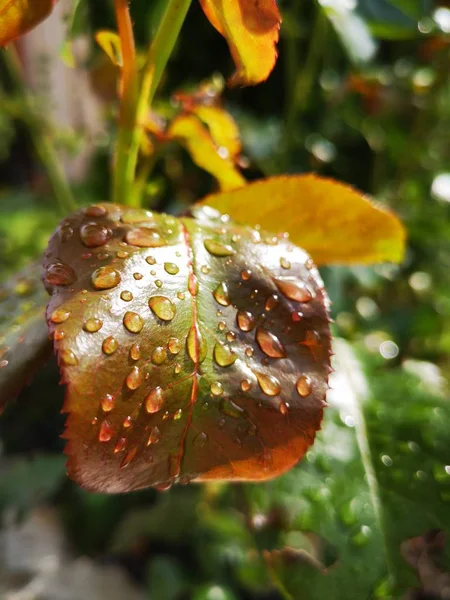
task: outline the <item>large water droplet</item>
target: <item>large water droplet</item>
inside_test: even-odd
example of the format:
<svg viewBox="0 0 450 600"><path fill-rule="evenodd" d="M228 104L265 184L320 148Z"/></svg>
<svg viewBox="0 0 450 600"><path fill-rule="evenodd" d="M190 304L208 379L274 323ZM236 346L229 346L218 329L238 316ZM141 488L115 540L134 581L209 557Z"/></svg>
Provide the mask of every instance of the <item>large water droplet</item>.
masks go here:
<svg viewBox="0 0 450 600"><path fill-rule="evenodd" d="M50 318L51 322L55 324L60 324L65 322L69 319L71 312L60 308L53 311Z"/></svg>
<svg viewBox="0 0 450 600"><path fill-rule="evenodd" d="M99 331L102 327L103 326L103 322L99 319L95 318L91 318L84 322L83 328L86 332L90 333L94 333Z"/></svg>
<svg viewBox="0 0 450 600"><path fill-rule="evenodd" d="M85 246L90 247L97 247L105 245L111 237L111 232L105 227L97 223L93 222L89 222L81 226L80 232L80 236L82 241Z"/></svg>
<svg viewBox="0 0 450 600"><path fill-rule="evenodd" d="M213 382L210 387L210 389L211 393L215 396L219 396L223 394L223 385L219 382Z"/></svg>
<svg viewBox="0 0 450 600"><path fill-rule="evenodd" d="M204 447L208 440L208 436L205 432L200 432L193 438L193 442L192 442L195 447Z"/></svg>
<svg viewBox="0 0 450 600"><path fill-rule="evenodd" d="M168 344L168 348L171 354L177 354L181 351L182 347L182 345L179 339L174 337L172 337L171 339L170 337Z"/></svg>
<svg viewBox="0 0 450 600"><path fill-rule="evenodd" d="M251 313L246 311L238 311L237 316L237 322L238 326L242 331L247 332L251 331L255 327L256 321Z"/></svg>
<svg viewBox="0 0 450 600"><path fill-rule="evenodd" d="M142 223L148 221L154 222L153 214L151 212L144 209L126 209L121 216L122 223L129 224L133 224Z"/></svg>
<svg viewBox="0 0 450 600"><path fill-rule="evenodd" d="M110 266L102 266L95 270L91 277L92 284L96 290L101 290L108 289L112 288L116 286L120 283L121 279L119 272Z"/></svg>
<svg viewBox="0 0 450 600"><path fill-rule="evenodd" d="M241 279L245 281L247 281L251 279L252 275L252 271L249 269L245 269L241 271Z"/></svg>
<svg viewBox="0 0 450 600"><path fill-rule="evenodd" d="M158 346L153 352L151 358L151 362L156 365L160 365L167 361L168 356L165 348L161 346Z"/></svg>
<svg viewBox="0 0 450 600"><path fill-rule="evenodd" d="M125 236L125 240L128 244L133 245L139 247L160 247L165 245L167 243L165 241L156 230L151 228L145 227L137 227L127 232Z"/></svg>
<svg viewBox="0 0 450 600"><path fill-rule="evenodd" d="M192 326L187 337L186 344L187 351L189 356L194 363L201 363L205 359L207 351L207 345L205 340L199 329L195 326Z"/></svg>
<svg viewBox="0 0 450 600"><path fill-rule="evenodd" d="M111 355L117 350L118 346L118 341L113 336L109 336L103 341L102 348L103 352L108 355Z"/></svg>
<svg viewBox="0 0 450 600"><path fill-rule="evenodd" d="M161 437L161 434L159 429L157 426L153 427L150 433L147 443L147 445L155 444L159 442Z"/></svg>
<svg viewBox="0 0 450 600"><path fill-rule="evenodd" d="M304 283L291 280L273 279L279 291L289 299L292 300L305 303L311 301L313 296L311 290Z"/></svg>
<svg viewBox="0 0 450 600"><path fill-rule="evenodd" d="M251 389L251 381L247 379L243 379L241 382L240 386L242 390L242 391L247 392Z"/></svg>
<svg viewBox="0 0 450 600"><path fill-rule="evenodd" d="M105 412L109 412L113 410L115 406L115 398L114 396L110 394L106 394L106 395L102 397L100 402L101 404L102 410Z"/></svg>
<svg viewBox="0 0 450 600"><path fill-rule="evenodd" d="M102 206L96 205L91 205L90 207L86 208L85 213L87 216L92 217L101 217L106 215L107 213L106 209Z"/></svg>
<svg viewBox="0 0 450 600"><path fill-rule="evenodd" d="M150 265L155 265L156 263L156 258L152 256L147 256L145 260Z"/></svg>
<svg viewBox="0 0 450 600"><path fill-rule="evenodd" d="M58 232L60 240L64 243L69 241L72 237L74 232L72 227L71 227L69 223L65 223L60 226Z"/></svg>
<svg viewBox="0 0 450 600"><path fill-rule="evenodd" d="M128 302L132 300L133 299L133 295L130 291L126 290L125 289L122 293L121 291L120 297L122 300Z"/></svg>
<svg viewBox="0 0 450 600"><path fill-rule="evenodd" d="M164 268L167 273L172 275L176 275L179 271L179 267L174 263L170 262L165 262L164 264Z"/></svg>
<svg viewBox="0 0 450 600"><path fill-rule="evenodd" d="M68 265L61 263L52 263L47 269L45 279L48 284L53 285L57 285L68 286L74 283L77 278L75 273L73 269Z"/></svg>
<svg viewBox="0 0 450 600"><path fill-rule="evenodd" d="M106 442L110 441L112 437L114 432L113 431L112 425L110 424L108 420L104 420L101 425L99 431L98 438L100 442Z"/></svg>
<svg viewBox="0 0 450 600"><path fill-rule="evenodd" d="M140 315L134 312L129 311L124 314L123 323L125 327L129 332L134 333L139 333L142 329L144 325L144 321Z"/></svg>
<svg viewBox="0 0 450 600"><path fill-rule="evenodd" d="M259 327L256 332L256 340L261 350L268 356L272 358L284 358L287 356L283 346L277 337L270 332L263 328Z"/></svg>
<svg viewBox="0 0 450 600"><path fill-rule="evenodd" d="M167 321L171 321L175 316L176 312L176 308L172 301L168 298L164 296L151 296L148 302L150 308L156 316L162 320Z"/></svg>
<svg viewBox="0 0 450 600"><path fill-rule="evenodd" d="M145 405L146 411L150 414L156 413L161 410L164 404L164 396L162 388L159 386L152 390L145 400Z"/></svg>
<svg viewBox="0 0 450 600"><path fill-rule="evenodd" d="M76 356L72 350L67 349L63 349L60 354L60 359L62 363L66 366L74 366L78 364L78 360Z"/></svg>
<svg viewBox="0 0 450 600"><path fill-rule="evenodd" d="M298 380L296 386L297 392L298 392L300 396L305 397L309 395L311 393L312 389L312 383L309 377L305 375L302 375Z"/></svg>
<svg viewBox="0 0 450 600"><path fill-rule="evenodd" d="M214 358L217 364L222 367L227 367L233 364L237 359L237 355L227 346L223 345L219 343L216 343L214 349Z"/></svg>
<svg viewBox="0 0 450 600"><path fill-rule="evenodd" d="M214 256L223 257L229 256L235 254L235 250L230 246L221 242L216 241L210 238L204 239L204 245L207 251Z"/></svg>
<svg viewBox="0 0 450 600"><path fill-rule="evenodd" d="M143 376L138 366L134 366L126 378L126 385L129 390L133 391L139 388L143 381Z"/></svg>
<svg viewBox="0 0 450 600"><path fill-rule="evenodd" d="M256 376L261 389L266 395L271 396L275 396L279 394L281 390L280 384L276 378L272 376L266 374L260 373L255 373Z"/></svg>
<svg viewBox="0 0 450 600"><path fill-rule="evenodd" d="M280 257L280 264L282 268L286 269L290 269L291 267L291 263L286 258L282 257Z"/></svg>
<svg viewBox="0 0 450 600"><path fill-rule="evenodd" d="M226 283L222 281L216 288L213 293L213 295L215 299L220 305L225 306L229 306L231 303L228 294L228 287Z"/></svg>

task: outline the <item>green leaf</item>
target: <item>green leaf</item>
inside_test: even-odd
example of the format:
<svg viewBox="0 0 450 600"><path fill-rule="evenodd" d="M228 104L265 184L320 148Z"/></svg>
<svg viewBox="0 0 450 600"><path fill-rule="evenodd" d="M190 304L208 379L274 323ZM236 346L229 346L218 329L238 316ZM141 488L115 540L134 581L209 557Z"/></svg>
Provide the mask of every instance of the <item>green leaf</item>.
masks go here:
<svg viewBox="0 0 450 600"><path fill-rule="evenodd" d="M45 282L52 295L47 315L64 381L68 386L64 410L69 413L66 433L69 474L91 490L118 492L153 486L167 487L174 481L218 479L262 480L276 476L296 463L311 443L320 424L329 368L329 331L326 296L317 270L306 253L283 238L235 225L212 209L196 208L194 218L177 218L108 204L89 207L64 220L50 242L44 261Z"/></svg>
<svg viewBox="0 0 450 600"><path fill-rule="evenodd" d="M302 600L315 600L320 598L358 600L362 598L404 598L405 589L416 584L416 578L402 551L405 540L426 534L431 529L450 529L450 474L445 470L450 439L450 408L446 400L418 391L417 379L398 371L380 378L375 369L370 381L365 378L360 364L349 345L341 340L335 340L336 373L331 382L330 405L324 426L314 446L301 466L273 482L247 490L253 510L265 514L273 505L284 506L290 526L278 549L266 552L266 561L275 579L288 598L298 598L297 591L301 584ZM336 554L327 559L323 541ZM311 542L308 547L299 534L307 535Z"/></svg>
<svg viewBox="0 0 450 600"><path fill-rule="evenodd" d="M45 308L48 298L40 278L40 266L35 263L25 269L0 286L0 412L5 408L6 402L17 395L25 384L30 382L37 369L51 352L51 345L49 341L45 320Z"/></svg>
<svg viewBox="0 0 450 600"><path fill-rule="evenodd" d="M430 15L431 7L431 2L428 0L359 0L358 10L369 26L373 34L380 39L405 39L417 37L419 35L418 22L422 19Z"/></svg>

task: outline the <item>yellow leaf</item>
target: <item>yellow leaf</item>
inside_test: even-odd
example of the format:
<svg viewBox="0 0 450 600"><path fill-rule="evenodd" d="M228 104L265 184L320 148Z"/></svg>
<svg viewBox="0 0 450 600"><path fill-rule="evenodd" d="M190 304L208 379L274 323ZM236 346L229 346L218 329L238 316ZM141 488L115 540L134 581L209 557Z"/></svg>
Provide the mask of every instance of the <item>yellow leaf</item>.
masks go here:
<svg viewBox="0 0 450 600"><path fill-rule="evenodd" d="M172 122L167 132L168 138L175 139L187 149L194 163L211 174L217 179L222 190L226 191L235 189L244 185L246 181L235 166L229 155L221 155L209 132L196 116L192 115L182 115L175 118Z"/></svg>
<svg viewBox="0 0 450 600"><path fill-rule="evenodd" d="M49 15L52 10L55 0L0 0L0 46L6 45L16 38L26 33Z"/></svg>
<svg viewBox="0 0 450 600"><path fill-rule="evenodd" d="M241 144L239 130L233 118L223 108L216 106L198 105L193 108L193 111L208 128L212 138L217 147L226 149L231 158L237 158L241 151Z"/></svg>
<svg viewBox="0 0 450 600"><path fill-rule="evenodd" d="M267 79L275 64L277 56L276 45L278 41L281 18L275 0L200 0L203 9L210 22L227 41L236 67L236 72L230 80L230 85L255 85Z"/></svg>
<svg viewBox="0 0 450 600"><path fill-rule="evenodd" d="M117 67L123 67L122 52L121 41L119 35L113 31L105 30L101 30L95 33L95 37L96 41L110 59L113 64Z"/></svg>
<svg viewBox="0 0 450 600"><path fill-rule="evenodd" d="M404 254L405 231L398 217L387 209L377 204L350 186L331 180L309 174L294 176L279 176L251 183L239 190L207 196L201 202L229 215L238 222L254 226L258 224L264 229L277 233L287 231L293 243L302 247L309 253L317 264L344 264L355 263L364 264L386 261L401 262Z"/></svg>

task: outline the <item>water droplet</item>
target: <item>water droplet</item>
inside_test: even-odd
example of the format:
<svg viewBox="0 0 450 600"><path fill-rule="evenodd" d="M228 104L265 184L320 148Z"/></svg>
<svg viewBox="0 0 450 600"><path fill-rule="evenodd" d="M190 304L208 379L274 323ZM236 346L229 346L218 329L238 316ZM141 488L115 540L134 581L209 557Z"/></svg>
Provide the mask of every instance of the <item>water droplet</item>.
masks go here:
<svg viewBox="0 0 450 600"><path fill-rule="evenodd" d="M221 383L219 382L213 382L210 387L210 389L211 393L215 396L219 396L223 394L223 387Z"/></svg>
<svg viewBox="0 0 450 600"><path fill-rule="evenodd" d="M194 363L201 363L205 359L207 351L207 345L205 340L200 331L196 326L192 326L187 337L186 344L187 351L189 356Z"/></svg>
<svg viewBox="0 0 450 600"><path fill-rule="evenodd" d="M208 440L208 435L203 432L199 432L193 439L193 446L198 447L204 447Z"/></svg>
<svg viewBox="0 0 450 600"><path fill-rule="evenodd" d="M303 318L304 317L303 313L297 311L293 311L291 314L291 318L293 322L300 322Z"/></svg>
<svg viewBox="0 0 450 600"><path fill-rule="evenodd" d="M120 259L124 259L128 257L129 255L129 253L127 251L121 250L117 252L116 256Z"/></svg>
<svg viewBox="0 0 450 600"><path fill-rule="evenodd" d="M164 404L164 396L162 388L158 386L150 392L150 394L146 397L145 401L145 405L146 411L150 414L156 413L161 410Z"/></svg>
<svg viewBox="0 0 450 600"><path fill-rule="evenodd" d="M144 222L149 221L154 221L153 215L151 212L144 209L130 209L125 210L121 216L121 222L127 224L135 224Z"/></svg>
<svg viewBox="0 0 450 600"><path fill-rule="evenodd" d="M70 316L71 312L63 309L57 309L53 311L50 319L52 323L56 324L60 324L66 322Z"/></svg>
<svg viewBox="0 0 450 600"><path fill-rule="evenodd" d="M137 453L138 447L133 447L135 448L130 449L124 457L121 463L120 468L123 469L127 467L133 460L135 457Z"/></svg>
<svg viewBox="0 0 450 600"><path fill-rule="evenodd" d="M204 274L208 274L211 270L211 268L207 265L202 265L200 271Z"/></svg>
<svg viewBox="0 0 450 600"><path fill-rule="evenodd" d="M85 214L90 217L101 217L106 215L107 213L106 209L102 206L94 205L92 205L85 210Z"/></svg>
<svg viewBox="0 0 450 600"><path fill-rule="evenodd" d="M9 363L9 361L5 359L4 359L0 361L0 368L5 368Z"/></svg>
<svg viewBox="0 0 450 600"><path fill-rule="evenodd" d="M125 327L129 332L134 333L139 333L142 329L144 325L144 321L140 315L134 312L129 311L124 314L123 323Z"/></svg>
<svg viewBox="0 0 450 600"><path fill-rule="evenodd" d="M136 280L141 280L143 277L144 276L140 273L138 272L134 272L136 273L133 273L133 278Z"/></svg>
<svg viewBox="0 0 450 600"><path fill-rule="evenodd" d="M291 263L286 258L282 257L280 257L280 264L282 268L286 269L290 269L291 267Z"/></svg>
<svg viewBox="0 0 450 600"><path fill-rule="evenodd" d="M170 262L165 262L164 264L164 268L167 273L172 275L176 275L179 271L179 267L174 263Z"/></svg>
<svg viewBox="0 0 450 600"><path fill-rule="evenodd" d="M125 236L125 240L128 244L133 245L139 247L160 247L166 245L165 241L156 230L151 228L145 227L137 227L127 232Z"/></svg>
<svg viewBox="0 0 450 600"><path fill-rule="evenodd" d="M112 336L108 336L103 342L102 346L102 350L105 354L110 355L111 355L117 350L118 346L118 341Z"/></svg>
<svg viewBox="0 0 450 600"><path fill-rule="evenodd" d="M54 333L54 340L58 341L62 340L65 336L65 332L61 330L56 330Z"/></svg>
<svg viewBox="0 0 450 600"><path fill-rule="evenodd" d="M121 293L120 298L124 301L128 302L132 300L133 300L133 295L130 291L126 290L125 290Z"/></svg>
<svg viewBox="0 0 450 600"><path fill-rule="evenodd" d="M230 342L234 341L236 338L236 334L234 332L230 331L229 331L226 336L227 341Z"/></svg>
<svg viewBox="0 0 450 600"><path fill-rule="evenodd" d="M182 416L182 409L178 409L174 414L173 416L173 420L176 421L180 420Z"/></svg>
<svg viewBox="0 0 450 600"><path fill-rule="evenodd" d="M101 290L108 289L112 288L116 286L120 283L121 279L119 272L110 266L102 266L95 270L91 277L92 284L96 290Z"/></svg>
<svg viewBox="0 0 450 600"><path fill-rule="evenodd" d="M126 385L131 392L139 388L143 381L143 376L138 366L134 366L129 373L126 378Z"/></svg>
<svg viewBox="0 0 450 600"><path fill-rule="evenodd" d="M260 373L255 373L256 376L261 389L266 395L271 396L275 396L279 394L281 390L280 384L276 378L272 376L266 374Z"/></svg>
<svg viewBox="0 0 450 600"><path fill-rule="evenodd" d="M251 279L252 275L252 271L249 269L245 269L241 271L241 279L245 281L247 281Z"/></svg>
<svg viewBox="0 0 450 600"><path fill-rule="evenodd" d="M61 225L58 232L61 242L65 243L69 241L72 237L74 232L72 227L67 223Z"/></svg>
<svg viewBox="0 0 450 600"><path fill-rule="evenodd" d="M106 442L110 441L113 435L113 429L111 425L108 420L104 420L101 425L99 431L98 438L100 442Z"/></svg>
<svg viewBox="0 0 450 600"><path fill-rule="evenodd" d="M137 344L132 344L129 351L129 355L130 359L136 361L140 359L141 355L140 346Z"/></svg>
<svg viewBox="0 0 450 600"><path fill-rule="evenodd" d="M247 332L251 331L255 326L256 322L253 316L250 312L242 311L238 311L237 316L237 322L238 326L242 331Z"/></svg>
<svg viewBox="0 0 450 600"><path fill-rule="evenodd" d="M171 354L177 354L181 351L182 347L182 345L179 339L174 337L172 337L171 339L170 337L168 344L168 348Z"/></svg>
<svg viewBox="0 0 450 600"><path fill-rule="evenodd" d="M95 318L91 318L84 322L83 328L86 332L90 333L94 333L99 331L102 327L103 326L103 322L99 319Z"/></svg>
<svg viewBox="0 0 450 600"><path fill-rule="evenodd" d="M114 453L116 453L116 454L123 451L126 447L127 443L127 439L124 437L120 437L122 438L119 438L114 449Z"/></svg>
<svg viewBox="0 0 450 600"><path fill-rule="evenodd" d="M156 264L156 260L155 257L151 256L147 256L145 260L150 265L154 265Z"/></svg>
<svg viewBox="0 0 450 600"><path fill-rule="evenodd" d="M182 368L180 363L176 363L174 367L174 372L175 374L179 374L181 372L181 368Z"/></svg>
<svg viewBox="0 0 450 600"><path fill-rule="evenodd" d="M102 410L105 412L109 412L113 410L115 406L115 398L114 396L110 394L106 394L106 395L102 397L100 402L101 404Z"/></svg>
<svg viewBox="0 0 450 600"><path fill-rule="evenodd" d="M228 294L228 287L226 283L222 282L216 288L213 293L213 295L215 299L220 305L225 306L229 306L231 302L230 301Z"/></svg>
<svg viewBox="0 0 450 600"><path fill-rule="evenodd" d="M78 364L78 360L74 352L68 349L63 349L60 354L60 359L62 363L66 366L74 366Z"/></svg>
<svg viewBox="0 0 450 600"><path fill-rule="evenodd" d="M279 291L289 299L294 301L306 303L312 300L312 293L308 287L301 282L294 281L290 280L273 279Z"/></svg>
<svg viewBox="0 0 450 600"><path fill-rule="evenodd" d="M235 250L230 246L221 242L216 241L213 239L209 238L204 240L204 245L207 251L214 256L223 257L229 256L235 254Z"/></svg>
<svg viewBox="0 0 450 600"><path fill-rule="evenodd" d="M167 361L168 356L166 351L164 347L160 346L153 351L151 359L152 363L156 365L160 365Z"/></svg>
<svg viewBox="0 0 450 600"><path fill-rule="evenodd" d="M274 310L279 306L279 299L277 295L273 294L266 299L265 306L265 310L269 311Z"/></svg>
<svg viewBox="0 0 450 600"><path fill-rule="evenodd" d="M57 285L68 286L74 283L77 278L73 269L68 265L61 263L54 263L47 268L45 279L49 285Z"/></svg>
<svg viewBox="0 0 450 600"><path fill-rule="evenodd" d="M231 349L227 346L223 345L219 343L216 343L214 349L214 358L217 364L222 367L227 367L233 364L237 359L237 355L233 353Z"/></svg>
<svg viewBox="0 0 450 600"><path fill-rule="evenodd" d="M242 391L247 392L251 389L251 381L247 379L243 379L241 382L240 386Z"/></svg>
<svg viewBox="0 0 450 600"><path fill-rule="evenodd" d="M288 413L288 405L282 401L281 400L279 407L280 413L283 415L287 415Z"/></svg>
<svg viewBox="0 0 450 600"><path fill-rule="evenodd" d="M156 281L155 279L155 283L156 287L161 288L163 286L163 282L161 280L157 279Z"/></svg>
<svg viewBox="0 0 450 600"><path fill-rule="evenodd" d="M297 391L300 396L305 397L309 395L311 393L312 389L312 383L309 377L305 375L302 375L298 380L296 386Z"/></svg>
<svg viewBox="0 0 450 600"><path fill-rule="evenodd" d="M80 232L80 236L82 241L84 245L90 248L93 247L97 247L105 245L111 237L111 232L105 227L97 223L93 222L89 222L81 226Z"/></svg>
<svg viewBox="0 0 450 600"><path fill-rule="evenodd" d="M283 346L277 337L265 329L261 327L259 327L256 332L256 340L261 350L268 356L272 358L284 358L287 356Z"/></svg>
<svg viewBox="0 0 450 600"><path fill-rule="evenodd" d="M254 353L254 349L252 347L248 347L245 349L245 353L248 358L252 357Z"/></svg>
<svg viewBox="0 0 450 600"><path fill-rule="evenodd" d="M176 308L172 301L164 296L151 296L148 302L150 308L156 316L162 320L167 321L171 321L175 316L176 312Z"/></svg>
<svg viewBox="0 0 450 600"><path fill-rule="evenodd" d="M147 445L155 444L159 442L161 437L160 431L158 427L156 426L151 430L147 443Z"/></svg>
<svg viewBox="0 0 450 600"><path fill-rule="evenodd" d="M107 253L99 253L96 255L99 260L105 260L109 258L109 254Z"/></svg>
<svg viewBox="0 0 450 600"><path fill-rule="evenodd" d="M309 270L313 269L314 263L312 259L313 258L308 258L305 264L305 267Z"/></svg>
<svg viewBox="0 0 450 600"><path fill-rule="evenodd" d="M177 292L177 298L180 300L184 300L185 298L185 294L182 292Z"/></svg>

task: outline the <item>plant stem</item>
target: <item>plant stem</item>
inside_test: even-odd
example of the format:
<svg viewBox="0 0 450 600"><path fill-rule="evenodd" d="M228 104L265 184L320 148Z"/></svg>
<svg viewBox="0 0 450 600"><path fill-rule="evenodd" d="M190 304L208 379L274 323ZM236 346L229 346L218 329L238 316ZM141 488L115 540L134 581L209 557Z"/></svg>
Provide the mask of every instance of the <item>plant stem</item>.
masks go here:
<svg viewBox="0 0 450 600"><path fill-rule="evenodd" d="M153 41L150 46L140 83L140 89L134 103L130 129L121 122L121 129L127 130L123 135L119 134L114 195L115 202L124 202L131 206L138 207L141 202L141 190L134 194L133 189L140 146L143 133L143 128L149 108L180 31L190 5L191 0L167 0L166 8ZM126 0L115 0L116 4L123 4Z"/></svg>
<svg viewBox="0 0 450 600"><path fill-rule="evenodd" d="M16 92L24 98L24 113L22 117L28 126L28 130L36 152L39 157L41 162L45 169L54 193L56 199L63 214L67 214L76 210L77 206L70 189L64 172L62 168L45 126L42 122L42 116L37 114L28 97L28 93L23 84L23 81L20 62L14 47L10 46L9 50L2 50L3 60L9 76Z"/></svg>

